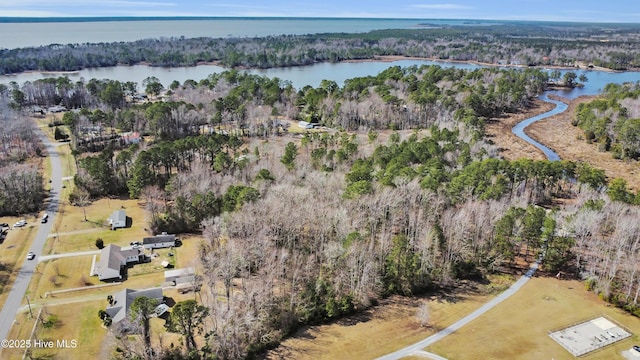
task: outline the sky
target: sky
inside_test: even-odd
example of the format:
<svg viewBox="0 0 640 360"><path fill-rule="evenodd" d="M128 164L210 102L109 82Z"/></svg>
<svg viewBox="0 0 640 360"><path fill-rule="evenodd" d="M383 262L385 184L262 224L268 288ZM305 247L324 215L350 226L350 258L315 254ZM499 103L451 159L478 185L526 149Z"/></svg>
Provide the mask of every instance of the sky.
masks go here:
<svg viewBox="0 0 640 360"><path fill-rule="evenodd" d="M593 0L348 0L317 0L313 1L275 0L227 0L217 1L195 0L104 0L0 0L0 17L93 17L116 16L196 16L249 17L350 17L375 18L454 19L534 20L551 21L604 22L627 22L640 23L640 0L617 0L613 1Z"/></svg>

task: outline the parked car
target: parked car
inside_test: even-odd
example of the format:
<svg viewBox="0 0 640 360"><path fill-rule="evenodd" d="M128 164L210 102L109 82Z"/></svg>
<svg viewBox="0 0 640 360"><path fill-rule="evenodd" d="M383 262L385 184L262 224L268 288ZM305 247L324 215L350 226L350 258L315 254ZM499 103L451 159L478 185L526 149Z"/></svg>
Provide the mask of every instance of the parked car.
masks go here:
<svg viewBox="0 0 640 360"><path fill-rule="evenodd" d="M27 224L26 220L22 219L23 220L20 220L13 225L13 227L23 227Z"/></svg>
<svg viewBox="0 0 640 360"><path fill-rule="evenodd" d="M633 347L633 351L634 349L635 351L640 352L640 346L636 345L634 345Z"/></svg>
<svg viewBox="0 0 640 360"><path fill-rule="evenodd" d="M31 252L30 251L27 255L27 260L33 260L35 257L36 256L35 253Z"/></svg>
<svg viewBox="0 0 640 360"><path fill-rule="evenodd" d="M9 224L7 223L0 223L0 228L9 227Z"/></svg>

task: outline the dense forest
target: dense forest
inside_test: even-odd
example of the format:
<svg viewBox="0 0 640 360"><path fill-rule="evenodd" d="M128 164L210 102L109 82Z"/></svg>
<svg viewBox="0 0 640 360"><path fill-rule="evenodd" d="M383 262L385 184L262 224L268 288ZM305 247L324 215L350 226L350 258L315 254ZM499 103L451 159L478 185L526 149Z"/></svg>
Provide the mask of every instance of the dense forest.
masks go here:
<svg viewBox="0 0 640 360"><path fill-rule="evenodd" d="M503 114L523 110L548 84L548 74L536 69L511 70L486 68L469 71L433 66L407 67L391 67L375 76L350 79L342 86L326 80L319 86L296 89L286 82L231 70L197 81L174 82L166 88L152 77L143 84L150 98L143 101L134 100L136 84L94 79L72 83L65 78L47 79L2 88L6 111L25 115L39 108L63 103L72 110L51 119L50 125L61 139L69 135L79 167L70 201L80 206L88 199L109 195L125 195L142 200L149 215L149 228L155 232L200 232L204 238L199 260L204 268L202 308L193 309L194 326L183 332L187 340L199 332L206 335L204 344L187 341L185 348L156 349L169 357L187 351L192 358L209 357L234 359L250 357L275 344L303 324L316 324L360 311L393 294L409 295L454 285L462 279L481 280L491 273L518 271L517 263L532 261L544 252L544 271L563 271L585 280L590 288L628 311L637 312L640 278L635 270L639 235L638 208L630 204L635 196L600 171L582 163L500 159L496 146L483 136L486 122ZM122 357L144 356L133 346L122 346ZM298 120L314 125L315 129L298 128ZM556 199L572 199L560 207Z"/></svg>
<svg viewBox="0 0 640 360"><path fill-rule="evenodd" d="M617 70L635 69L640 67L640 57L635 50L639 40L636 25L537 23L508 23L485 26L461 25L431 26L425 23L423 28L373 31L361 34L332 33L307 35L285 35L256 38L173 38L147 39L131 42L68 44L56 44L30 48L0 49L0 75L34 70L45 71L71 71L87 68L146 63L156 66L192 66L202 62L217 62L226 67L272 68L307 65L319 62L337 62L346 60L367 59L390 55L464 61L476 61L490 64L537 66L555 66L575 67L579 61L585 66L592 65Z"/></svg>
<svg viewBox="0 0 640 360"><path fill-rule="evenodd" d="M43 187L44 185L42 176L37 169L25 163L31 159L36 158L42 155L41 143L36 132L33 128L28 117L13 108L6 89L0 86L0 215L17 215L39 211L45 195Z"/></svg>

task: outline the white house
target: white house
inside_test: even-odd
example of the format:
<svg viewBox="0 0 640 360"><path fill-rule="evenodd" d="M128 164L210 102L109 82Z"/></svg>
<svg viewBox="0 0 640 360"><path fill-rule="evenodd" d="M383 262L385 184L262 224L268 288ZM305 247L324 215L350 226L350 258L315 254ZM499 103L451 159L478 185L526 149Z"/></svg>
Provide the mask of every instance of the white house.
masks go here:
<svg viewBox="0 0 640 360"><path fill-rule="evenodd" d="M150 237L145 237L142 244L144 248L150 249L155 248L161 248L174 247L176 244L176 238L175 234L169 234L163 233L163 234Z"/></svg>
<svg viewBox="0 0 640 360"><path fill-rule="evenodd" d="M127 218L125 210L115 210L111 215L108 220L112 230L113 230L117 228L125 228L127 225Z"/></svg>

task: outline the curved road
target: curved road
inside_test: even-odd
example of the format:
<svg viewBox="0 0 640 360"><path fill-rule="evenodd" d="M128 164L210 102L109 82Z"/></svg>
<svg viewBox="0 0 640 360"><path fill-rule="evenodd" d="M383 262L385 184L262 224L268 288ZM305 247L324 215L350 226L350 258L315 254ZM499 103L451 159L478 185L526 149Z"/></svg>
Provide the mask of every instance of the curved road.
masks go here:
<svg viewBox="0 0 640 360"><path fill-rule="evenodd" d="M60 201L60 195L62 188L62 166L56 144L50 141L42 129L38 129L41 133L40 138L46 149L51 163L51 179L52 179L50 196L48 200L48 205L45 210L49 215L48 222L43 224L37 223L38 229L34 239L29 250L35 253L37 258L41 255L42 251L53 226ZM37 260L25 260L19 271L16 279L12 286L6 302L0 312L0 340L6 339L13 324L15 317L24 297L29 284L38 262Z"/></svg>
<svg viewBox="0 0 640 360"><path fill-rule="evenodd" d="M429 358L436 360L447 360L441 356L422 350L426 347L453 333L477 318L515 293L526 284L533 275L544 258L541 256L520 279L505 291L470 314L464 317L448 327L418 342L387 355L378 358L378 360L393 360L411 356L415 356ZM515 135L530 143L543 151L549 160L554 161L560 160L560 157L552 150L531 138L525 134L524 129L528 126L535 122L560 113L566 110L568 106L562 102L550 99L546 95L542 95L541 100L553 103L557 106L549 111L522 121L515 126L512 131Z"/></svg>
<svg viewBox="0 0 640 360"><path fill-rule="evenodd" d="M483 305L470 314L464 317L448 327L416 343L390 354L377 358L380 360L393 360L411 356L421 356L439 360L444 358L437 355L421 350L426 347L440 340L450 334L458 330L470 322L474 320L518 291L533 275L537 269L542 260L537 260L521 278L510 287L499 295Z"/></svg>

